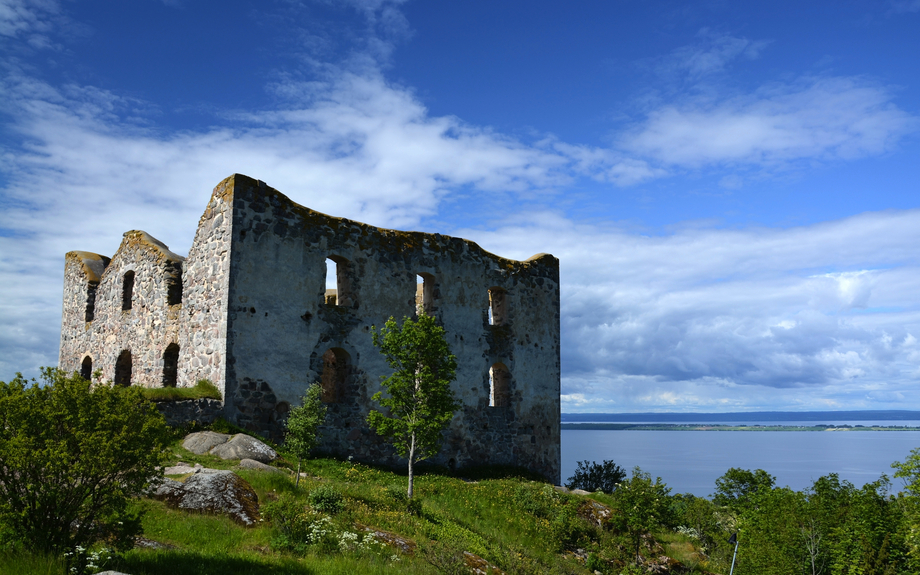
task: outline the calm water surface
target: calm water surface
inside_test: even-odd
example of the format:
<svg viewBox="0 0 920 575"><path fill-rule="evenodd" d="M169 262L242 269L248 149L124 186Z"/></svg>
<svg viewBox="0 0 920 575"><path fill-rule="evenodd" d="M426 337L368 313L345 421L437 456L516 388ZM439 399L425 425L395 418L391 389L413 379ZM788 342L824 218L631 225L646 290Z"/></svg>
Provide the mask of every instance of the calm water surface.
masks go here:
<svg viewBox="0 0 920 575"><path fill-rule="evenodd" d="M799 490L809 487L816 478L835 472L858 487L878 479L882 473L893 476L892 462L904 460L913 448L920 447L920 431L873 432L869 431L796 432L791 431L643 431L561 430L563 482L574 473L578 460L599 461L611 459L627 471L637 465L654 477L659 476L676 493L688 493L708 497L714 490L715 480L731 467L765 470L776 477L777 484ZM899 479L893 479L893 490L899 490L902 484Z"/></svg>

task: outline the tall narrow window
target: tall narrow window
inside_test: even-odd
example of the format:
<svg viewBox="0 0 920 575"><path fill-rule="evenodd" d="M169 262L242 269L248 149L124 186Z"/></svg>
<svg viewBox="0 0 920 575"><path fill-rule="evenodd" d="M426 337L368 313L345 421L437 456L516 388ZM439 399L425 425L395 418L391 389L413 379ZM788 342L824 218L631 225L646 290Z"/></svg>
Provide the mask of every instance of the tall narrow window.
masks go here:
<svg viewBox="0 0 920 575"><path fill-rule="evenodd" d="M166 278L167 298L167 305L176 305L181 303L182 299L182 270L180 262L174 262L168 265Z"/></svg>
<svg viewBox="0 0 920 575"><path fill-rule="evenodd" d="M115 374L114 381L115 385L126 386L130 386L132 378L132 353L128 350L123 350L118 357L115 367Z"/></svg>
<svg viewBox="0 0 920 575"><path fill-rule="evenodd" d="M494 363L490 369L490 407L505 407L509 405L510 401L510 394L511 374L507 367L501 363Z"/></svg>
<svg viewBox="0 0 920 575"><path fill-rule="evenodd" d="M325 303L348 308L357 308L357 299L351 279L351 262L341 256L331 255L326 260L326 280Z"/></svg>
<svg viewBox="0 0 920 575"><path fill-rule="evenodd" d="M325 303L329 305L337 305L337 266L335 261L329 258L325 259L326 267L325 301Z"/></svg>
<svg viewBox="0 0 920 575"><path fill-rule="evenodd" d="M322 355L323 369L320 382L322 387L322 401L326 403L335 403L339 402L343 399L348 371L348 362L349 356L346 351L340 348L331 348Z"/></svg>
<svg viewBox="0 0 920 575"><path fill-rule="evenodd" d="M419 273L417 277L416 302L416 308L417 312L424 312L425 315L432 315L434 310L434 275L427 273Z"/></svg>
<svg viewBox="0 0 920 575"><path fill-rule="evenodd" d="M489 300L490 306L489 311L490 325L502 325L506 323L507 317L507 294L505 290L497 287L489 288Z"/></svg>
<svg viewBox="0 0 920 575"><path fill-rule="evenodd" d="M128 271L123 275L122 305L122 309L127 311L132 309L133 291L135 280L135 271Z"/></svg>
<svg viewBox="0 0 920 575"><path fill-rule="evenodd" d="M165 349L163 356L163 370L162 383L163 387L176 387L177 383L178 370L179 346L173 342Z"/></svg>
<svg viewBox="0 0 920 575"><path fill-rule="evenodd" d="M87 355L83 359L81 364L80 375L85 380L91 381L92 375L92 358Z"/></svg>
<svg viewBox="0 0 920 575"><path fill-rule="evenodd" d="M92 322L94 318L95 299L99 283L97 282L88 282L87 291L87 297L85 311L85 322Z"/></svg>

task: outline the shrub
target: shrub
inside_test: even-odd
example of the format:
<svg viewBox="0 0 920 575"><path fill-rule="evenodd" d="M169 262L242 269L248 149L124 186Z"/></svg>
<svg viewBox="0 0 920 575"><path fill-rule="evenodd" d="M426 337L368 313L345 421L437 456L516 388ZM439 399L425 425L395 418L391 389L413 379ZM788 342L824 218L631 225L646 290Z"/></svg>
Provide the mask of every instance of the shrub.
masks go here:
<svg viewBox="0 0 920 575"><path fill-rule="evenodd" d="M278 549L288 549L301 553L305 553L308 546L316 546L319 550L329 552L339 548L339 538L329 517L322 514L315 510L306 508L302 503L289 496L283 496L277 500L268 502L262 506L262 514L271 521L276 531L271 544Z"/></svg>
<svg viewBox="0 0 920 575"><path fill-rule="evenodd" d="M601 464L585 461L578 462L574 475L570 477L566 483L566 487L570 489L581 489L592 492L600 491L606 493L613 493L617 487L626 477L626 473L611 460L604 460Z"/></svg>
<svg viewBox="0 0 920 575"><path fill-rule="evenodd" d="M315 510L331 514L336 514L340 512L344 509L344 503L342 494L332 486L327 485L323 485L311 491L308 497L311 507Z"/></svg>
<svg viewBox="0 0 920 575"><path fill-rule="evenodd" d="M139 516L128 512L128 499L138 495L159 475L170 434L162 417L154 405L145 400L139 388L101 385L93 386L76 374L69 377L57 368L42 368L43 385L27 381L19 374L10 383L0 382L0 530L3 524L30 547L40 551L58 552L110 538L118 548L130 547L140 528Z"/></svg>

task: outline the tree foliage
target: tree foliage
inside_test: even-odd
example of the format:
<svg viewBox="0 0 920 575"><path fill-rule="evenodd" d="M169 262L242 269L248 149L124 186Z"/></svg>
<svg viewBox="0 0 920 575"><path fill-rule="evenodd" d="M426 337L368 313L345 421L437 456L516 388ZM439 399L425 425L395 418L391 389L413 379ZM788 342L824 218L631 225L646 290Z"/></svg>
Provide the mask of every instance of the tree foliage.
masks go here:
<svg viewBox="0 0 920 575"><path fill-rule="evenodd" d="M747 506L754 494L762 490L771 490L775 484L775 478L762 469L753 471L737 468L730 468L726 473L716 479L716 491L711 500L717 505L726 506L737 510Z"/></svg>
<svg viewBox="0 0 920 575"><path fill-rule="evenodd" d="M613 494L618 508L623 513L620 517L621 527L631 535L635 542L636 562L639 563L639 547L642 534L647 532L658 526L664 519L669 507L669 496L670 490L658 476L653 482L651 475L643 471L637 466L632 470L632 474L629 480L619 484Z"/></svg>
<svg viewBox="0 0 920 575"><path fill-rule="evenodd" d="M368 416L368 424L379 434L389 438L399 455L408 459L408 497L413 498L413 465L439 452L442 433L460 406L449 385L455 378L457 363L446 342L444 329L438 325L433 317L421 314L416 322L406 317L400 327L391 316L379 333L374 328L373 341L395 372L382 380L387 394L378 391L372 398L388 411L372 410Z"/></svg>
<svg viewBox="0 0 920 575"><path fill-rule="evenodd" d="M619 483L626 479L626 474L622 468L615 464L613 460L605 460L601 463L584 461L577 462L575 473L566 481L566 487L570 489L581 489L592 492L601 491L608 494L613 493Z"/></svg>
<svg viewBox="0 0 920 575"><path fill-rule="evenodd" d="M291 409L285 425L285 445L298 458L297 483L299 485L301 461L309 457L311 452L317 446L319 427L324 423L328 409L322 402L322 387L318 384L313 382L308 388L302 399L301 405Z"/></svg>
<svg viewBox="0 0 920 575"><path fill-rule="evenodd" d="M139 388L98 384L94 386L75 373L71 377L56 368L42 368L43 385L25 380L19 373L10 383L0 382L0 522L35 549L52 552L109 538L121 546L133 545L133 537L140 529L139 517L131 515L126 509L129 498L140 495L151 482L162 475L160 468L170 436L164 420L154 405L144 399Z"/></svg>

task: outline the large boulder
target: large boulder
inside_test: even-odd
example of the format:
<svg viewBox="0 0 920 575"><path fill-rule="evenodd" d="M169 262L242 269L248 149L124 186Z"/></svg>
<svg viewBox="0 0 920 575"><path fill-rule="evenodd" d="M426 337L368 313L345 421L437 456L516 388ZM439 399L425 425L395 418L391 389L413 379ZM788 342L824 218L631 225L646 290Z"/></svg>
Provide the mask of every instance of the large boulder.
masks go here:
<svg viewBox="0 0 920 575"><path fill-rule="evenodd" d="M236 434L229 441L220 444L210 450L210 453L226 460L236 459L234 460L250 459L266 464L272 461L278 457L277 453L270 447L264 443L248 435L242 434Z"/></svg>
<svg viewBox="0 0 920 575"><path fill-rule="evenodd" d="M254 526L259 519L258 497L250 485L244 480L232 472L223 470L203 469L192 475L182 482L164 478L151 497L164 501L171 507L217 514L225 514L238 523L247 526Z"/></svg>
<svg viewBox="0 0 920 575"><path fill-rule="evenodd" d="M211 431L204 431L188 434L183 441L183 447L194 454L201 455L207 453L216 446L226 443L231 437L230 435L218 433Z"/></svg>
<svg viewBox="0 0 920 575"><path fill-rule="evenodd" d="M243 458L237 466L242 469L251 469L275 473L285 473L280 469L260 462L252 459L247 459Z"/></svg>

